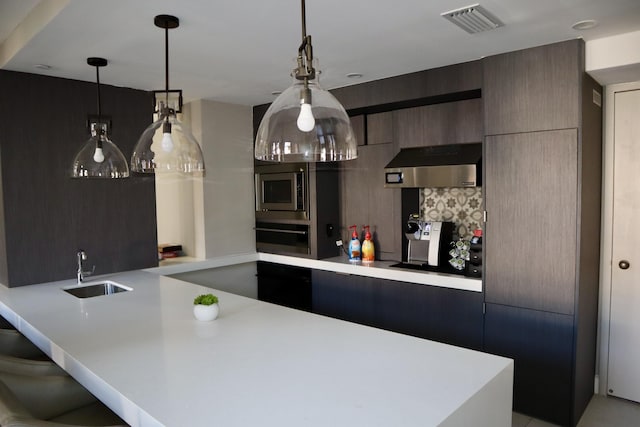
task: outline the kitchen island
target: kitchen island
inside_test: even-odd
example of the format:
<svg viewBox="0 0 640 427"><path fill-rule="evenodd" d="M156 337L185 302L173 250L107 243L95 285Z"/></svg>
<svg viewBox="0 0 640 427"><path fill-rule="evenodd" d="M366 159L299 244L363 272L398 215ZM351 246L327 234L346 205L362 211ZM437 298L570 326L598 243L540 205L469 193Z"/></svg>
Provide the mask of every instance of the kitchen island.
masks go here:
<svg viewBox="0 0 640 427"><path fill-rule="evenodd" d="M283 426L373 426L377 425L428 426L467 426L506 427L511 425L513 362L508 359L290 309L148 272L135 271L101 277L131 287L131 291L80 300L61 289L75 283L69 280L9 289L0 285L0 313L60 365L126 421L134 426L245 426L250 425ZM213 292L220 298L220 317L212 322L198 322L192 315L192 299L199 294Z"/></svg>

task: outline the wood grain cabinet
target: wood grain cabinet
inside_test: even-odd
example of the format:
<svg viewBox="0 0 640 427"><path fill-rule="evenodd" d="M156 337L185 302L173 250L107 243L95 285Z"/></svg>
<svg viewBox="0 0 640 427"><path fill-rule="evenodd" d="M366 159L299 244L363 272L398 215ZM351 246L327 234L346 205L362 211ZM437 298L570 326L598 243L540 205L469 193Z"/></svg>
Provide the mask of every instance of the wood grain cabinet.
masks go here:
<svg viewBox="0 0 640 427"><path fill-rule="evenodd" d="M495 304L486 304L484 351L502 355L515 360L514 383L514 396L517 396L517 411L529 414L556 414L554 422L566 425L570 423L569 417L571 405L572 388L573 344L573 316Z"/></svg>
<svg viewBox="0 0 640 427"><path fill-rule="evenodd" d="M398 229L400 223L401 208L400 189L384 188L384 176L383 169L394 155L394 148L392 143L369 145L358 147L358 159L340 163L340 222L342 226L341 234L346 245L350 236L348 226L357 225L360 238L363 238L362 225L369 225L374 239L376 254L376 259L395 260L400 260L401 254L401 234Z"/></svg>
<svg viewBox="0 0 640 427"><path fill-rule="evenodd" d="M574 309L577 253L576 248L578 165L578 138L577 129L561 130L493 136L487 136L485 144L485 206L487 214L484 261L486 266L485 278L488 285L485 298L487 302L573 315Z"/></svg>
<svg viewBox="0 0 640 427"><path fill-rule="evenodd" d="M395 135L394 141L398 148L439 145L459 143L475 143L483 141L482 99L478 98L403 109L394 111L394 118L393 127Z"/></svg>
<svg viewBox="0 0 640 427"><path fill-rule="evenodd" d="M581 89L582 74L584 73L584 49L580 47L583 41L573 40L568 42L559 43L488 57L483 60L483 72L484 80L483 91L484 107L486 111L484 127L487 135L491 135L554 129L575 128L579 126L581 107L579 100Z"/></svg>
<svg viewBox="0 0 640 427"><path fill-rule="evenodd" d="M153 267L158 265L157 250L156 190L153 174L133 174L127 179L71 179L69 175L74 155L88 137L87 117L95 112L95 84L87 82L13 71L0 70L0 92L3 98L12 102L0 102L0 113L5 120L0 129L0 282L8 288L74 278L76 270L73 263L77 249L83 247L89 258L90 265L95 264L95 275ZM137 139L152 120L152 93L102 84L103 110L109 113L112 123L111 136L128 159ZM37 163L25 173L26 161ZM52 97L44 104L41 96L45 94ZM55 142L51 141L51 129L55 129Z"/></svg>
<svg viewBox="0 0 640 427"><path fill-rule="evenodd" d="M483 97L485 122L484 193L487 216L484 239L484 282L486 309L484 337L486 351L514 358L515 363L514 392L514 410L564 426L575 426L591 398L594 390L599 262L601 162L601 108L593 102L593 92L602 88L584 72L584 41L571 41L485 58Z"/></svg>
<svg viewBox="0 0 640 427"><path fill-rule="evenodd" d="M354 116L350 117L351 124L358 147L366 144L365 114L361 114Z"/></svg>
<svg viewBox="0 0 640 427"><path fill-rule="evenodd" d="M366 119L367 135L367 144L372 145L390 143L394 141L393 134L394 129L393 124L393 112L391 111L372 114L368 114Z"/></svg>
<svg viewBox="0 0 640 427"><path fill-rule="evenodd" d="M475 90L482 86L482 64L480 60L469 62L451 65L383 79L332 89L331 93L335 96L348 112L360 109L368 109L374 106L389 105L424 98L435 98L445 95Z"/></svg>
<svg viewBox="0 0 640 427"><path fill-rule="evenodd" d="M312 312L384 329L474 349L481 349L483 328L482 297L481 293L353 275L343 274L319 270L312 270Z"/></svg>

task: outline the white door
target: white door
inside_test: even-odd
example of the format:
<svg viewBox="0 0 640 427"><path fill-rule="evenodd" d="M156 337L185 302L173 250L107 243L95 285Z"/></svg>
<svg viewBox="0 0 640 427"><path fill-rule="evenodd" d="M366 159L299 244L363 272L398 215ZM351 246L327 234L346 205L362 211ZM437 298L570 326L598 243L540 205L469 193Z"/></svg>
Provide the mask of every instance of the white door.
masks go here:
<svg viewBox="0 0 640 427"><path fill-rule="evenodd" d="M613 233L610 322L609 342L608 393L615 396L640 402L640 89L615 93L614 134Z"/></svg>

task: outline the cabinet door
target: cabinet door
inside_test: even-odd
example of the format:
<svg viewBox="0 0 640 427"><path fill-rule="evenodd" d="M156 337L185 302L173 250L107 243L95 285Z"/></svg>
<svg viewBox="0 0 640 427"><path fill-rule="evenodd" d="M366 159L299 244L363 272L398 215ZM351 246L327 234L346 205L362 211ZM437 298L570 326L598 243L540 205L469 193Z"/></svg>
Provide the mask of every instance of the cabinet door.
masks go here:
<svg viewBox="0 0 640 427"><path fill-rule="evenodd" d="M483 141L482 116L482 99L471 99L460 101L410 108L394 111L394 122L393 126L395 134L394 141L399 148L450 144L459 143L475 143Z"/></svg>
<svg viewBox="0 0 640 427"><path fill-rule="evenodd" d="M350 120L358 146L366 145L365 121L365 115L350 116Z"/></svg>
<svg viewBox="0 0 640 427"><path fill-rule="evenodd" d="M514 359L514 410L561 425L571 425L572 411L572 386L573 316L545 312L491 304L486 304L484 339L485 341L484 351Z"/></svg>
<svg viewBox="0 0 640 427"><path fill-rule="evenodd" d="M485 295L488 302L567 314L573 314L577 245L576 241L577 219L577 129L563 130L487 137L485 145L485 203L487 214L487 221L485 225Z"/></svg>
<svg viewBox="0 0 640 427"><path fill-rule="evenodd" d="M339 187L340 189L340 223L342 228L340 232L345 245L348 246L348 242L351 238L351 233L350 226L356 225L359 235L362 225L368 224L369 218L369 193L368 189L369 185L366 165L369 160L371 152L368 146L358 146L358 158L349 161L341 162L340 167Z"/></svg>
<svg viewBox="0 0 640 427"><path fill-rule="evenodd" d="M389 143L393 142L393 112L387 112L372 114L368 114L366 119L367 127L367 144L371 145Z"/></svg>
<svg viewBox="0 0 640 427"><path fill-rule="evenodd" d="M344 239L350 239L350 233L347 227L351 225L357 225L360 238L364 237L362 230L362 225L369 225L373 236L376 250L376 259L400 260L401 254L401 232L399 228L401 208L401 189L384 188L384 176L383 169L393 156L394 152L392 144L380 144L359 147L358 159L341 164L341 180L340 184L341 192L341 222L344 226L342 233Z"/></svg>
<svg viewBox="0 0 640 427"><path fill-rule="evenodd" d="M307 311L311 311L312 305L311 270L307 268L290 266L279 264L263 262L257 262L258 291L258 298L259 300Z"/></svg>
<svg viewBox="0 0 640 427"><path fill-rule="evenodd" d="M366 277L319 270L312 270L312 311L315 313L366 325L377 326L374 317L375 304L372 284Z"/></svg>
<svg viewBox="0 0 640 427"><path fill-rule="evenodd" d="M482 346L483 315L482 310L482 294L438 287L323 271L313 270L312 286L313 292L312 304L313 312L337 318L419 337L480 350Z"/></svg>
<svg viewBox="0 0 640 427"><path fill-rule="evenodd" d="M377 283L376 288L378 305L376 312L378 325L382 328L423 338L479 350L482 350L483 324L483 293L473 292L411 283L377 279L372 279Z"/></svg>
<svg viewBox="0 0 640 427"><path fill-rule="evenodd" d="M584 43L581 39L487 57L483 61L483 93L485 116L485 134L490 135L558 129L572 128L580 126L580 96L581 74L584 70Z"/></svg>

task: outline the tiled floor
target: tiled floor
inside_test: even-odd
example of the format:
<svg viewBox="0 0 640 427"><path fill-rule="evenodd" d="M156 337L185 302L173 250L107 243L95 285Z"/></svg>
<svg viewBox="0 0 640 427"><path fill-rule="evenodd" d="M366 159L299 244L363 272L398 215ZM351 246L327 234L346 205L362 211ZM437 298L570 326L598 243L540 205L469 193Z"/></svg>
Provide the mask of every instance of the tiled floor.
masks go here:
<svg viewBox="0 0 640 427"><path fill-rule="evenodd" d="M640 426L640 404L616 398L597 395L594 396L578 424L578 427L635 427ZM542 421L514 412L512 420L512 427L557 427L557 425Z"/></svg>

